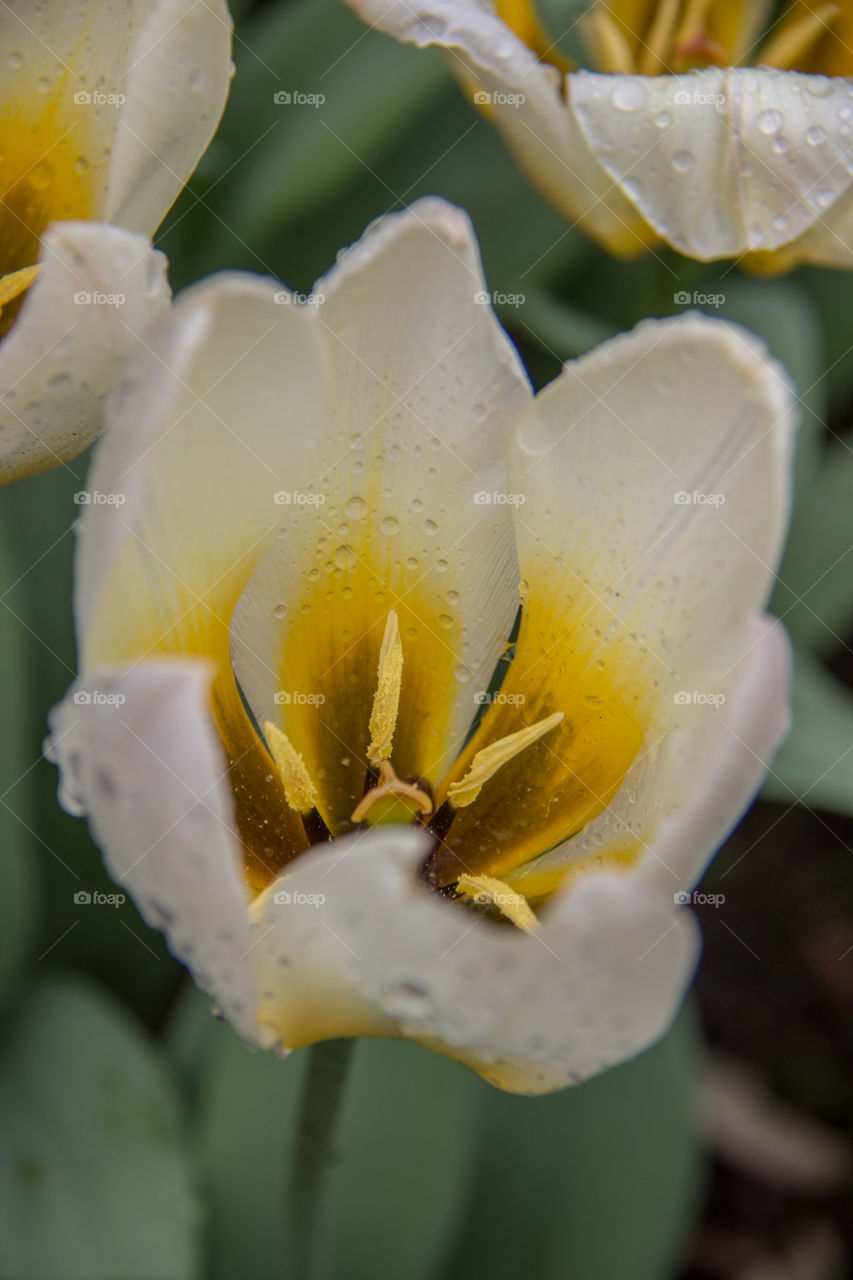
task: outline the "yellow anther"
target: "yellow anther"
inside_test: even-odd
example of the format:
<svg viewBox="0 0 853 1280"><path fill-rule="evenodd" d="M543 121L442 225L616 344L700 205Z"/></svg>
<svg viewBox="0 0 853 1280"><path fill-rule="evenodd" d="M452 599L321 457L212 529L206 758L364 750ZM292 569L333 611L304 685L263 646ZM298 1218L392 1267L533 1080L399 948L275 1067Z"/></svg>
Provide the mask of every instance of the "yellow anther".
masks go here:
<svg viewBox="0 0 853 1280"><path fill-rule="evenodd" d="M581 32L592 53L596 69L605 73L631 74L637 70L632 50L621 28L609 12L603 8L595 8L584 16L580 25Z"/></svg>
<svg viewBox="0 0 853 1280"><path fill-rule="evenodd" d="M540 738L564 719L564 712L555 712L541 721L504 737L477 752L466 775L460 780L448 785L447 798L455 808L462 808L476 800L482 786L505 764Z"/></svg>
<svg viewBox="0 0 853 1280"><path fill-rule="evenodd" d="M38 275L41 269L41 264L37 264L8 273L0 278L0 310L10 302L17 298L28 289Z"/></svg>
<svg viewBox="0 0 853 1280"><path fill-rule="evenodd" d="M841 6L837 3L826 3L809 12L801 18L793 22L783 24L781 29L767 43L760 53L760 63L782 69L794 69L801 64L821 38L826 35L841 12Z"/></svg>
<svg viewBox="0 0 853 1280"><path fill-rule="evenodd" d="M498 16L541 61L552 64L562 71L573 70L574 64L553 41L539 15L534 0L495 0L495 10Z"/></svg>
<svg viewBox="0 0 853 1280"><path fill-rule="evenodd" d="M383 760L379 767L380 781L364 795L351 816L351 821L355 823L363 821L378 802L391 797L410 802L426 816L433 812L433 801L429 794L418 785L398 778L389 760Z"/></svg>
<svg viewBox="0 0 853 1280"><path fill-rule="evenodd" d="M539 928L540 924L524 896L499 879L484 875L475 875L463 874L458 879L456 887L464 895L471 898L478 905L493 905L511 922L526 933L533 933Z"/></svg>
<svg viewBox="0 0 853 1280"><path fill-rule="evenodd" d="M391 610L388 615L379 656L377 689L374 698L369 724L370 742L367 753L367 760L375 768L389 758L398 715L403 663L403 654L396 611Z"/></svg>
<svg viewBox="0 0 853 1280"><path fill-rule="evenodd" d="M317 793L301 755L297 752L288 738L274 723L267 721L263 727L266 740L282 780L288 805L302 814L307 814L317 807Z"/></svg>

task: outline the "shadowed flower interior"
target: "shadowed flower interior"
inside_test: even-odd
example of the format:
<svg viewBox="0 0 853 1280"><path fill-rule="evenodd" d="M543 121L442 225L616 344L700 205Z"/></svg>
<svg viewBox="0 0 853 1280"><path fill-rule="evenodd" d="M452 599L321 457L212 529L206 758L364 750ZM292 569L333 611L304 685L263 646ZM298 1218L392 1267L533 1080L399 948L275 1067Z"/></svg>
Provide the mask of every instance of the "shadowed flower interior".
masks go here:
<svg viewBox="0 0 853 1280"><path fill-rule="evenodd" d="M650 75L680 73L710 66L763 66L829 75L850 75L853 70L853 6L846 0L810 5L801 0L794 0L765 37L764 32L772 16L772 5L763 0L604 0L592 7L577 25L590 67L603 72ZM570 63L560 49L556 30L552 39L532 0L497 0L495 11L515 34L542 60L566 71Z"/></svg>

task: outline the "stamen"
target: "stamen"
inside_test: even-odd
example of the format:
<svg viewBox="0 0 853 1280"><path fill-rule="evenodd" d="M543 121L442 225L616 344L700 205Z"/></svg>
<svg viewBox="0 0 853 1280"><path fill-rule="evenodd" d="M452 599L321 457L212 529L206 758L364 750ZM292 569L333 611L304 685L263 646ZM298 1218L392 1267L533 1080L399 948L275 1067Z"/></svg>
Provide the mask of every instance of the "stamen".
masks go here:
<svg viewBox="0 0 853 1280"><path fill-rule="evenodd" d="M667 64L667 56L672 48L682 0L659 0L654 19L644 46L639 53L637 61L640 73L647 75L654 75L664 71L670 72L674 69Z"/></svg>
<svg viewBox="0 0 853 1280"><path fill-rule="evenodd" d="M574 63L562 51L551 38L546 27L540 18L534 0L495 0L495 10L497 15L542 62L549 63L564 72L574 69Z"/></svg>
<svg viewBox="0 0 853 1280"><path fill-rule="evenodd" d="M801 64L823 36L829 34L829 30L841 12L841 6L837 3L826 3L796 21L788 24L767 42L760 55L761 64L783 69L794 69Z"/></svg>
<svg viewBox="0 0 853 1280"><path fill-rule="evenodd" d="M266 740L282 780L288 805L299 813L306 815L317 808L317 793L301 755L297 752L286 735L272 722L267 721L264 725L264 732Z"/></svg>
<svg viewBox="0 0 853 1280"><path fill-rule="evenodd" d="M403 663L403 654L396 611L391 610L388 615L379 656L378 671L378 683L373 703L369 724L370 742L367 753L367 759L372 766L376 767L389 758L398 715Z"/></svg>
<svg viewBox="0 0 853 1280"><path fill-rule="evenodd" d="M391 797L411 801L425 816L433 812L433 802L431 797L421 786L398 778L389 760L383 760L379 766L380 782L365 795L351 814L351 822L356 823L364 821L367 815L378 801Z"/></svg>
<svg viewBox="0 0 853 1280"><path fill-rule="evenodd" d="M0 278L0 310L10 302L19 297L31 285L38 275L41 269L41 263L37 264L8 273Z"/></svg>
<svg viewBox="0 0 853 1280"><path fill-rule="evenodd" d="M477 797L482 787L500 768L558 724L564 719L564 712L556 712L541 721L504 737L477 752L466 775L460 780L449 784L447 792L448 799L456 809L470 805Z"/></svg>
<svg viewBox="0 0 853 1280"><path fill-rule="evenodd" d="M591 50L597 70L607 73L631 74L637 70L633 54L624 33L610 13L606 9L595 8L585 16L580 25L581 34Z"/></svg>
<svg viewBox="0 0 853 1280"><path fill-rule="evenodd" d="M508 919L520 929L527 933L534 933L540 928L540 924L524 896L499 879L484 875L475 875L463 874L458 879L456 887L464 895L483 905L493 905Z"/></svg>

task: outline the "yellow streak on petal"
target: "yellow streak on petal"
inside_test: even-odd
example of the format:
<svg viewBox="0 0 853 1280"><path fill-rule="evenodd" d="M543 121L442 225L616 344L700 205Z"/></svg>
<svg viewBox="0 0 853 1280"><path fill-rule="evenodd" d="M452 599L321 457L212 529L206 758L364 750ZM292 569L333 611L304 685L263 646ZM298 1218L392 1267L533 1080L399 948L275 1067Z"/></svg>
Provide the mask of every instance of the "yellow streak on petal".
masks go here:
<svg viewBox="0 0 853 1280"><path fill-rule="evenodd" d="M457 881L457 888L466 896L483 905L494 905L508 919L520 929L527 933L534 933L540 928L540 924L523 894L517 892L502 880L490 876L462 874Z"/></svg>
<svg viewBox="0 0 853 1280"><path fill-rule="evenodd" d="M267 743L283 782L287 802L289 806L300 813L307 814L316 807L317 793L301 755L296 751L285 734L272 722L267 721L264 725L264 732Z"/></svg>
<svg viewBox="0 0 853 1280"><path fill-rule="evenodd" d="M539 739L564 719L564 712L554 712L543 720L504 737L477 752L466 775L459 781L451 783L447 790L448 798L455 808L463 808L476 800L482 787L501 767Z"/></svg>
<svg viewBox="0 0 853 1280"><path fill-rule="evenodd" d="M375 767L389 758L398 715L403 665L403 653L397 613L392 609L388 615L380 651L378 666L378 682L369 723L370 742L367 753L367 760Z"/></svg>
<svg viewBox="0 0 853 1280"><path fill-rule="evenodd" d="M827 3L813 10L808 10L792 21L793 11L761 51L760 60L762 64L784 69L807 69L804 64L816 47L831 31L834 23L841 14L841 6L836 3ZM853 62L848 53L848 63Z"/></svg>

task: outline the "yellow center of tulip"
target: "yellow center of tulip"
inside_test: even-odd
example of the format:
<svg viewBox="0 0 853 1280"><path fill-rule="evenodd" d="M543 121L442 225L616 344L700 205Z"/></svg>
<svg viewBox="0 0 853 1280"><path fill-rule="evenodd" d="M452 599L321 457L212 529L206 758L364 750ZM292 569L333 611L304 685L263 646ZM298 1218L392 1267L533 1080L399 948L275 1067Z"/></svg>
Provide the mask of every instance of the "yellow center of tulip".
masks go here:
<svg viewBox="0 0 853 1280"><path fill-rule="evenodd" d="M53 84L30 85L25 96L7 98L0 108L0 308L0 337L10 329L27 288L36 277L40 238L51 221L91 218L96 199L92 168L89 124L92 106L74 101L74 77L68 73Z"/></svg>
<svg viewBox="0 0 853 1280"><path fill-rule="evenodd" d="M762 29L771 16L770 5L757 0L604 0L585 14L578 27L591 65L602 72L651 75L679 73L708 66L761 65L831 75L853 75L853 1L837 0L813 4L794 0L763 40ZM539 17L531 0L497 0L496 9L500 17L539 58L564 70L567 62Z"/></svg>

